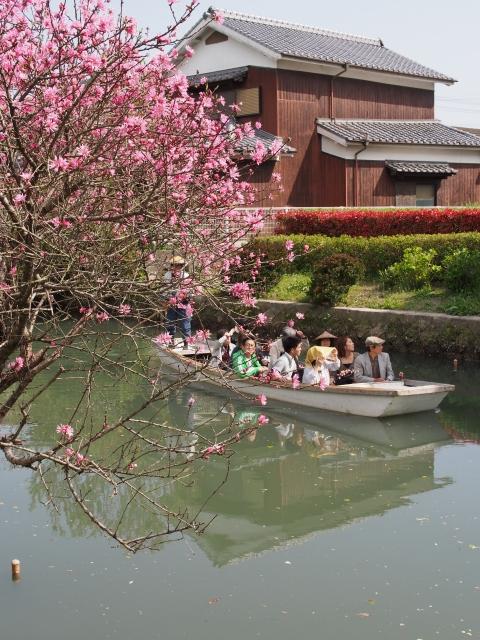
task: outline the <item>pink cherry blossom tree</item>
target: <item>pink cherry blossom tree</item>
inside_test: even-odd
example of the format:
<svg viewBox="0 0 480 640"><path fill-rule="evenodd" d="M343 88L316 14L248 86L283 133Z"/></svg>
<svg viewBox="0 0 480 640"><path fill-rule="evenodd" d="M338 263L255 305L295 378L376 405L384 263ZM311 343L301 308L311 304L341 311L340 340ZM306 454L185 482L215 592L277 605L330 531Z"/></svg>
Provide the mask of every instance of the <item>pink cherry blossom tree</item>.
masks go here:
<svg viewBox="0 0 480 640"><path fill-rule="evenodd" d="M160 479L178 479L211 456L229 456L229 445L239 439L234 427L202 437L194 447L181 444L182 426L174 439L161 421L143 417L146 408L163 403L178 381L167 384L152 369L151 358L122 359L115 350L126 343L136 354L142 340L167 333L158 308L164 303L184 305L195 316L195 297L227 309L229 300L251 306L256 304L248 282L230 282L230 269L242 267L254 275L260 266L258 257L248 256L252 264L246 267L241 242L261 225L262 212L243 213L242 206L254 207L255 192L240 174L233 154L239 139L253 134L250 126L238 127L219 108L218 99L207 90L191 94L186 78L176 69L175 41L178 29L196 8L196 0L175 15L171 1L172 25L161 34L143 34L129 17L114 14L105 0L2 0L0 8L0 418L11 426L1 430L0 447L9 462L39 471L48 491L48 474L60 470L71 493L86 515L110 536L132 551L157 543L164 535L202 527L195 516L167 508L150 486ZM83 380L83 396L74 410L52 429L52 442L42 447L34 444L30 413L41 394L61 389L63 376L74 369ZM91 411L98 371L116 380L135 379L150 385L150 393L126 414L96 419ZM160 530L138 533L133 540L122 532L121 521L130 503L139 502L159 513ZM112 499L119 495L118 521L107 524L85 497L98 483L110 486ZM179 254L187 261L189 275L172 298L171 287L162 277L162 263ZM260 162L266 151L257 148L254 160Z"/></svg>

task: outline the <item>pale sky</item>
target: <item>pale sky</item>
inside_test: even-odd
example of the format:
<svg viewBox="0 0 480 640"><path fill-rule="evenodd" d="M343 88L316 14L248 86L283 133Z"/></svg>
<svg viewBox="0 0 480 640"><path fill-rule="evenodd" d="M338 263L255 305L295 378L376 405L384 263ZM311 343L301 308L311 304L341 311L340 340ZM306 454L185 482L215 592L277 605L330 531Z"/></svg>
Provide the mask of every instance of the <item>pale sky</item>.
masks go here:
<svg viewBox="0 0 480 640"><path fill-rule="evenodd" d="M384 0L343 0L335 2L315 2L304 0L281 2L277 0L219 0L215 7L274 18L371 37L381 37L386 47L391 49L458 80L454 86L436 85L436 117L446 124L480 128L480 39L478 33L480 21L480 2L476 0L403 0L395 2ZM124 0L125 13L134 17L140 25L149 27L152 32L161 30L170 20L166 0ZM213 2L203 2L196 11L194 20L198 19ZM112 5L119 5L120 0L112 0ZM173 7L184 6L180 2Z"/></svg>

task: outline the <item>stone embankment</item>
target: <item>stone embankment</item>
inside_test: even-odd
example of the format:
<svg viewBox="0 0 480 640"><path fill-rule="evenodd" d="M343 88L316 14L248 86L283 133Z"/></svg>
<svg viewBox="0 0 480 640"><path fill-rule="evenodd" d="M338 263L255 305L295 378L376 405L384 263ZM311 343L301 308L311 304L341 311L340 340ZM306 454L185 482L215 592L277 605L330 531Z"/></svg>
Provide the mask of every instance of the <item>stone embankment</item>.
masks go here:
<svg viewBox="0 0 480 640"><path fill-rule="evenodd" d="M288 319L293 319L296 326L312 338L327 329L337 335L350 335L357 344L362 344L367 335L377 335L386 338L388 350L400 352L413 351L418 354L433 355L447 354L454 358L465 360L480 360L480 317L476 316L461 317L437 313L385 310L343 307L328 308L306 303L258 300L258 311L268 314L269 320L268 332L273 338ZM203 325L213 330L229 324L219 310L205 306L200 313ZM303 313L306 317L301 320L295 319L298 312Z"/></svg>
<svg viewBox="0 0 480 640"><path fill-rule="evenodd" d="M361 308L337 307L330 309L305 303L281 302L261 299L258 304L260 310L268 315L275 326L282 324L289 319L294 319L297 312L305 314L305 320L296 321L296 325L312 338L326 328L338 335L348 335L357 341L363 341L367 335L378 335L388 340L388 349L394 351L413 351L426 354L437 354L447 353L466 360L480 360L480 317L474 316L462 317L443 314L407 311L381 310Z"/></svg>

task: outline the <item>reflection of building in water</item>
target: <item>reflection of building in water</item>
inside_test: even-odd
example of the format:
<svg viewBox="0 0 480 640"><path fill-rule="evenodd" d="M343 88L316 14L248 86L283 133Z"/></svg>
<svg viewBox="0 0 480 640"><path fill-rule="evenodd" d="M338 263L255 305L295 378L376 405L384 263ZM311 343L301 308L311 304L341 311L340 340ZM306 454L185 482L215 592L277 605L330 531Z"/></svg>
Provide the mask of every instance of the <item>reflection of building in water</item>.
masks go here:
<svg viewBox="0 0 480 640"><path fill-rule="evenodd" d="M278 433L270 428L271 445L265 445L266 431L260 431L256 443L247 448L246 442L241 456L235 460L228 482L208 505L209 512L219 514L212 527L197 541L214 563L221 565L251 553L258 553L302 538L319 531L334 528L350 523L356 519L381 514L408 503L411 496L439 488L449 483L448 479L435 480L434 475L434 446L425 443L392 453L372 445L363 445L331 433L304 428L301 436L293 434L286 442L291 443L288 448L277 441ZM197 485L196 504L218 481L214 472L210 477L202 476ZM444 442L446 437L440 429Z"/></svg>

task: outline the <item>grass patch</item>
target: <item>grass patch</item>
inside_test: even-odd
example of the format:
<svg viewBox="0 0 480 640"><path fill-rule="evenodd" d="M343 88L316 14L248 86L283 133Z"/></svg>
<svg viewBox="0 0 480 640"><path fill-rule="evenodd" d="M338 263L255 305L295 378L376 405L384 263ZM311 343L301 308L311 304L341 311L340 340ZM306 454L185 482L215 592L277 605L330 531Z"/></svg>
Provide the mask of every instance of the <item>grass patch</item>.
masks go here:
<svg viewBox="0 0 480 640"><path fill-rule="evenodd" d="M306 302L310 302L309 293L312 278L310 274L306 273L297 273L293 274L283 274L277 284L266 292L265 296L269 299L283 301Z"/></svg>
<svg viewBox="0 0 480 640"><path fill-rule="evenodd" d="M342 302L347 306L353 306L380 309L405 310L436 312L443 312L443 306L445 302L445 294L443 289L439 288L426 288L418 290L402 291L393 291L385 290L381 284L377 283L366 283L352 286Z"/></svg>
<svg viewBox="0 0 480 640"><path fill-rule="evenodd" d="M461 316L468 315L480 315L480 292L474 292L467 294L452 294L440 287L427 287L423 289L412 291L387 291L379 282L365 282L353 286L339 304L352 307L362 307L376 309L403 310L444 313ZM310 302L309 293L311 282L311 275L307 273L283 274L278 283L263 294L269 299L282 301L305 302Z"/></svg>

